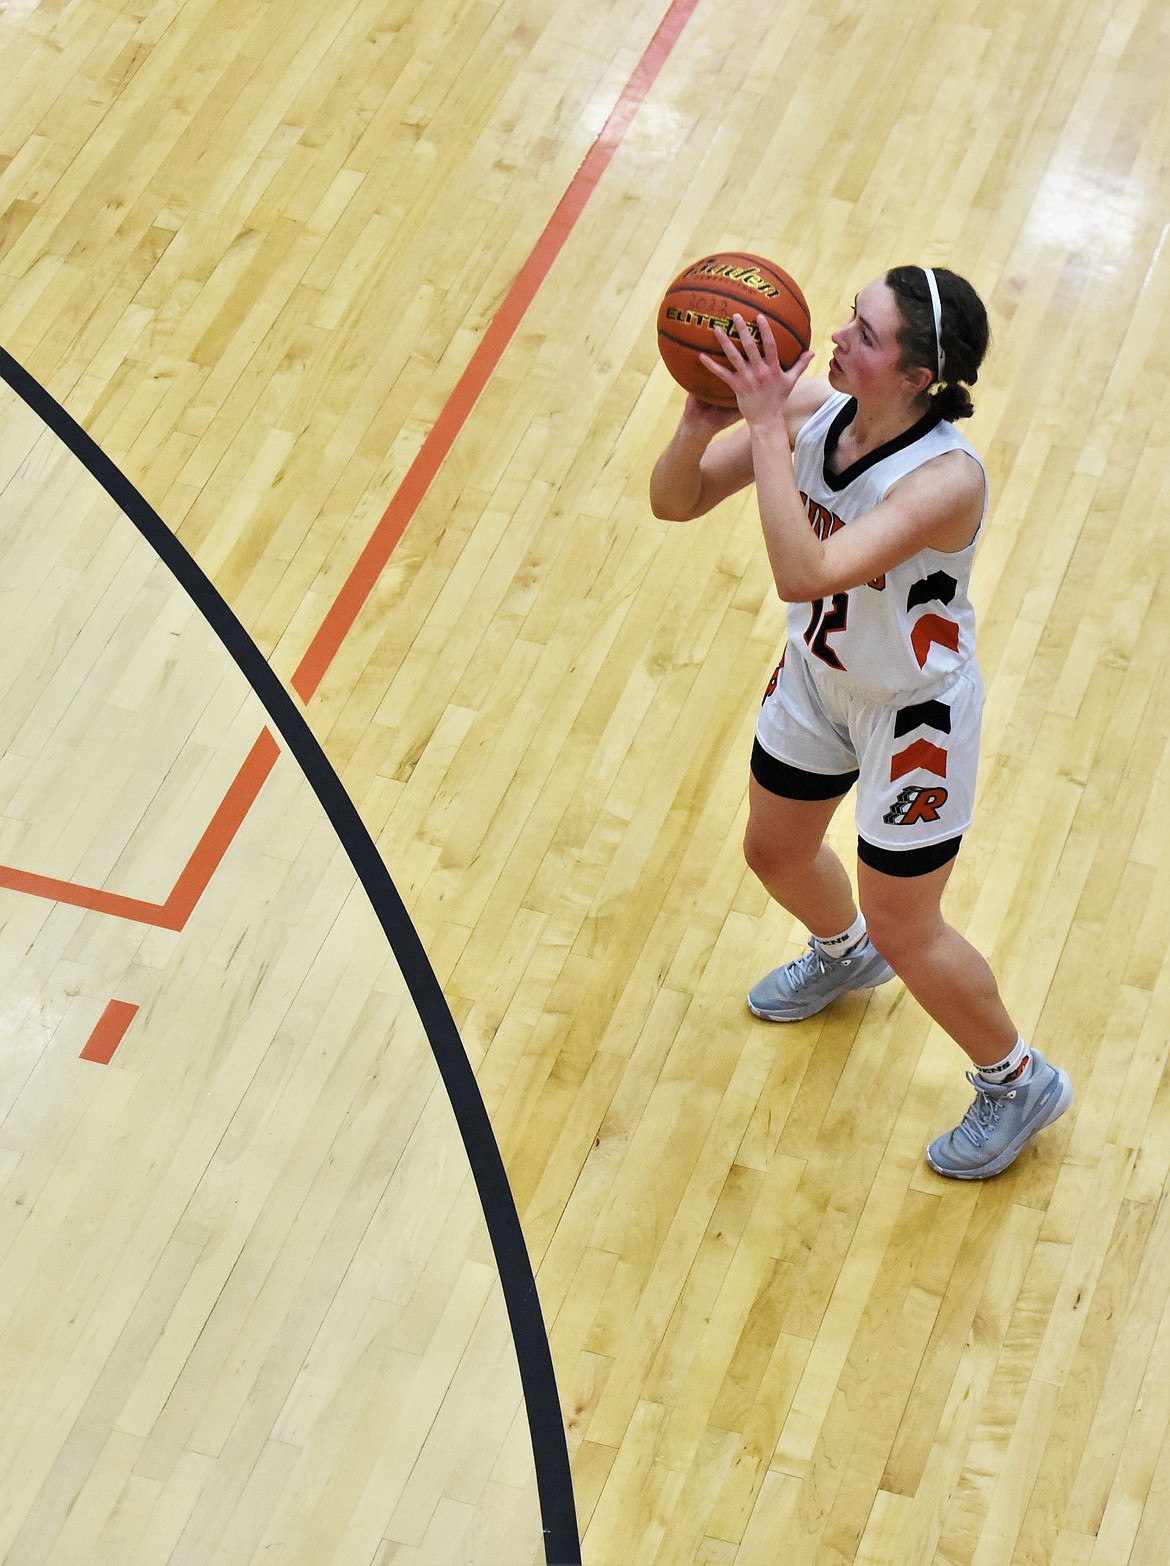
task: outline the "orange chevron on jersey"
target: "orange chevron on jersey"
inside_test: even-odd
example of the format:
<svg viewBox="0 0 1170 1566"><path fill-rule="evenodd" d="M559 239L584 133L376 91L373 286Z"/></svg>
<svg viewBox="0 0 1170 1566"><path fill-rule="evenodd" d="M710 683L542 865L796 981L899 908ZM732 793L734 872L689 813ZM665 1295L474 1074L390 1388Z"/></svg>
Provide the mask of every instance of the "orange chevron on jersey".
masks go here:
<svg viewBox="0 0 1170 1566"><path fill-rule="evenodd" d="M925 666L931 647L936 644L946 647L953 652L959 649L959 627L957 623L940 615L931 613L923 616L915 624L911 633L911 641L920 669Z"/></svg>
<svg viewBox="0 0 1170 1566"><path fill-rule="evenodd" d="M947 776L947 751L923 738L919 738L911 743L908 747L891 758L891 783L915 770L924 770L941 777Z"/></svg>

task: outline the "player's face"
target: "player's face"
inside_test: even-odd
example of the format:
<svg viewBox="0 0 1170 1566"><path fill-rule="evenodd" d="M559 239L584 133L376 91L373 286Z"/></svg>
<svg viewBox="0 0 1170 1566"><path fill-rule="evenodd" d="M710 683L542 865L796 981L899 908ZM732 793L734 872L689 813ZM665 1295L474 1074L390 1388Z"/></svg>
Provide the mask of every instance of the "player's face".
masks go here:
<svg viewBox="0 0 1170 1566"><path fill-rule="evenodd" d="M856 297L852 317L832 334L834 349L828 368L828 379L835 390L846 392L860 399L904 392L906 377L899 364L901 352L897 337L901 318L895 295L881 277L867 285Z"/></svg>

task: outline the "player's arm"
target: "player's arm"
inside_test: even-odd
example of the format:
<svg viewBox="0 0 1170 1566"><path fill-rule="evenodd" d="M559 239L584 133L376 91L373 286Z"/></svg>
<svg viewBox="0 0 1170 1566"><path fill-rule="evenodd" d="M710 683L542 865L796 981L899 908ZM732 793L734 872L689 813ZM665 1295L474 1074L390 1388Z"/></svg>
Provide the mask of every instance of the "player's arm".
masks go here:
<svg viewBox="0 0 1170 1566"><path fill-rule="evenodd" d="M765 543L779 596L787 602L807 602L852 589L883 574L927 546L950 552L967 546L977 530L985 502L985 482L979 464L962 451L944 453L897 483L873 511L822 541L810 525L795 479L785 406L798 393L798 381L811 356L805 355L786 371L780 364L769 324L759 316L764 351L755 345L741 317L737 315L738 344L716 329L728 363L725 367L705 355L703 362L734 390L746 423Z"/></svg>
<svg viewBox="0 0 1170 1566"><path fill-rule="evenodd" d="M875 509L821 541L810 525L794 481L789 454L781 448L778 432L753 428L753 453L764 538L779 597L788 602L807 602L847 591L875 579L927 547L949 552L965 548L975 536L985 505L985 480L980 466L961 451L945 453L918 468L894 486Z"/></svg>
<svg viewBox="0 0 1170 1566"><path fill-rule="evenodd" d="M749 485L754 479L751 438L746 426L714 438L741 417L737 409L722 410L689 395L677 431L655 465L650 482L650 506L657 517L672 520L688 520L707 513L726 498ZM793 446L800 429L831 392L828 381L819 378L800 384L790 398L786 416L789 439Z"/></svg>
<svg viewBox="0 0 1170 1566"><path fill-rule="evenodd" d="M650 503L654 515L663 519L681 521L701 516L753 481L750 441L746 427L728 430L740 417L737 409L720 409L689 394L677 430L655 465L650 480Z"/></svg>

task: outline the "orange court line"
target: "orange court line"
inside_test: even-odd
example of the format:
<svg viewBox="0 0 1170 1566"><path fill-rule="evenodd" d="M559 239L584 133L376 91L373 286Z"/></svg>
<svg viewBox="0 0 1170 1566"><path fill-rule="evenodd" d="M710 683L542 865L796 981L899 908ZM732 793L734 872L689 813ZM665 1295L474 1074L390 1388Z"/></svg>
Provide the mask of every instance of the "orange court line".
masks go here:
<svg viewBox="0 0 1170 1566"><path fill-rule="evenodd" d="M140 1007L135 1004L114 1000L109 1002L79 1058L104 1065L109 1063Z"/></svg>
<svg viewBox="0 0 1170 1566"><path fill-rule="evenodd" d="M165 919L160 921L167 929L182 930L247 816L280 753L280 746L267 726L261 733L212 819L164 905Z"/></svg>
<svg viewBox="0 0 1170 1566"><path fill-rule="evenodd" d="M310 701L392 553L596 187L697 4L697 0L674 0L607 120L499 308L477 348L294 673L290 684L303 701Z"/></svg>
<svg viewBox="0 0 1170 1566"><path fill-rule="evenodd" d="M182 929L255 801L280 752L272 733L266 727L252 748L165 902L158 904L0 865L0 887L149 925L177 931Z"/></svg>
<svg viewBox="0 0 1170 1566"><path fill-rule="evenodd" d="M673 0L618 100L493 319L293 675L290 684L305 703L311 699L552 266L698 4L698 0ZM156 904L0 865L0 887L168 929L182 929L248 813L280 750L276 741L265 728L165 903Z"/></svg>

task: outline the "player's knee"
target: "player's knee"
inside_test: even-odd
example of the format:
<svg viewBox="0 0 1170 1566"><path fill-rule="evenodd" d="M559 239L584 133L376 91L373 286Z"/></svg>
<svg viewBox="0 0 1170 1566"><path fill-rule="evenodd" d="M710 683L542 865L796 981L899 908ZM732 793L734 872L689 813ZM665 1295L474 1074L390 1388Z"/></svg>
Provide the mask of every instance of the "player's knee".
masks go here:
<svg viewBox="0 0 1170 1566"><path fill-rule="evenodd" d="M743 856L748 867L761 879L766 878L772 855L770 848L762 833L754 828L750 819L743 840Z"/></svg>
<svg viewBox="0 0 1170 1566"><path fill-rule="evenodd" d="M885 960L898 972L909 945L907 931L882 910L866 909L863 904L862 911L866 921L866 932L871 943Z"/></svg>
<svg viewBox="0 0 1170 1566"><path fill-rule="evenodd" d="M932 920L924 922L906 915L905 911L883 906L880 902L862 900L861 908L866 921L867 934L872 944L895 972L904 975L929 958L933 945L936 921Z"/></svg>
<svg viewBox="0 0 1170 1566"><path fill-rule="evenodd" d="M793 873L793 861L785 843L774 835L762 830L749 819L743 842L744 861L757 877L767 885L773 884Z"/></svg>

